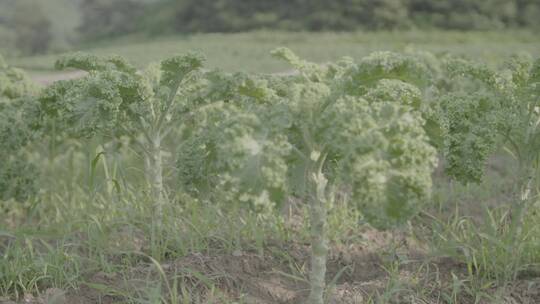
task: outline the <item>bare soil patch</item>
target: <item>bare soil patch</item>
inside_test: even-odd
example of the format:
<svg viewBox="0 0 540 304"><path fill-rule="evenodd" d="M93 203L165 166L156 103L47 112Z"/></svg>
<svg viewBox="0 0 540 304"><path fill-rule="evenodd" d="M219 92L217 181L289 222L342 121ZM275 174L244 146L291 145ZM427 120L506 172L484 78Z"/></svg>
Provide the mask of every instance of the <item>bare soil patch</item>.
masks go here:
<svg viewBox="0 0 540 304"><path fill-rule="evenodd" d="M309 265L309 245L293 243L268 245L264 253L250 252L236 252L229 254L206 255L201 253L193 253L182 258L165 262L158 266L148 260L122 274L98 272L92 275L77 290L65 292L61 303L125 303L127 295L135 297L148 287L160 284L163 298L170 299L172 290L183 293L194 303L227 303L234 300L250 304L302 303L308 291L307 276ZM431 257L420 245L409 239L403 237L398 250L389 250L389 233L368 229L361 232L365 239L365 243L350 245L333 245L330 252L327 280L332 289L327 302L334 304L346 304L367 303L384 294L388 303L423 303L428 304L447 303L442 299L451 295L457 281L467 279L467 270L465 265L449 257ZM540 278L530 277L513 282L510 286L491 286L486 289L486 293L497 295L507 303L529 304L540 303ZM466 304L476 302L462 289L452 296L461 303ZM23 303L47 303L42 296ZM484 304L493 303L485 299Z"/></svg>

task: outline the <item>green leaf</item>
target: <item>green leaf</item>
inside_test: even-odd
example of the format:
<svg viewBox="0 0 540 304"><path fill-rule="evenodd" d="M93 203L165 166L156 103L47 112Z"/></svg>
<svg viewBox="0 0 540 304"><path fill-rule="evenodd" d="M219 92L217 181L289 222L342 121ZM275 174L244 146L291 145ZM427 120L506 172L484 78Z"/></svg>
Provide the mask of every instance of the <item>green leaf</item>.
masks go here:
<svg viewBox="0 0 540 304"><path fill-rule="evenodd" d="M185 78L190 73L198 70L202 67L205 60L203 56L197 53L187 53L189 54L173 57L165 60L161 62L161 68L162 72L161 81L161 85L172 89L180 85L180 84Z"/></svg>
<svg viewBox="0 0 540 304"><path fill-rule="evenodd" d="M58 69L63 69L70 68L77 69L89 72L94 71L100 71L115 70L127 73L136 73L136 68L129 64L126 60L119 56L100 57L82 52L77 52L75 53L65 55L56 61L55 66Z"/></svg>

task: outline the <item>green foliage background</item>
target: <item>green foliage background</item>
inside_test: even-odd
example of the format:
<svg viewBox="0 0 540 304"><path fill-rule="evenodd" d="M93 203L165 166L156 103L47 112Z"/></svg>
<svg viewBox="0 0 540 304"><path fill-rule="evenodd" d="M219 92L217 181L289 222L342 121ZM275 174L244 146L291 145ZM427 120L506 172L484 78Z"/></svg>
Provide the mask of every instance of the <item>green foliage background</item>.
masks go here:
<svg viewBox="0 0 540 304"><path fill-rule="evenodd" d="M131 34L139 34L155 36L175 34L241 32L265 29L285 31L360 31L427 29L462 30L492 30L524 28L534 30L539 28L540 2L533 0L460 0L448 1L426 0L316 0L312 1L298 0L273 0L269 1L249 0L179 0L76 0L72 1L62 0L5 0L0 3L0 50L20 54L31 54L65 50L75 45Z"/></svg>

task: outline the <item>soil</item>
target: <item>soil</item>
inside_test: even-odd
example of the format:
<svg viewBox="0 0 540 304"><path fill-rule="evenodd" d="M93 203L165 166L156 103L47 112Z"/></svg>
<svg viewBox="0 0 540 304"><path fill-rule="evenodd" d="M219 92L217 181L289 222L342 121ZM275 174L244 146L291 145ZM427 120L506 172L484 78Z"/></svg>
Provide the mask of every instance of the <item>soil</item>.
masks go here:
<svg viewBox="0 0 540 304"><path fill-rule="evenodd" d="M171 298L170 290L182 290L189 295L191 303L222 303L233 300L249 304L272 304L301 303L308 293L307 274L309 267L309 245L292 243L288 244L268 244L264 253L236 251L230 254L207 255L200 253L193 253L180 259L167 261L158 267L150 261L141 260L140 264L130 269L123 275L99 272L88 277L85 283L80 285L79 289L66 292L56 289L48 289L40 296L28 296L20 303L36 304L55 303L59 304L124 303L126 294L135 295L149 286L156 286L156 282L163 282L162 295L166 300ZM404 237L399 240L400 246L395 250L389 250L389 232L367 229L361 232L366 242L346 246L333 243L329 258L327 280L331 288L328 304L354 304L367 303L370 299L377 299L377 295L385 295L384 303L435 304L448 302L443 300L445 296L449 296L456 287L456 282L464 282L468 276L466 266L449 257L432 257L417 243ZM487 286L485 293L496 294L508 304L527 304L540 303L540 278L533 276L515 281L509 286ZM476 303L487 304L491 301L477 302L463 290L453 293L454 303ZM1 304L15 303L0 299ZM276 252L284 253L287 257L280 257ZM376 303L383 302L382 297Z"/></svg>

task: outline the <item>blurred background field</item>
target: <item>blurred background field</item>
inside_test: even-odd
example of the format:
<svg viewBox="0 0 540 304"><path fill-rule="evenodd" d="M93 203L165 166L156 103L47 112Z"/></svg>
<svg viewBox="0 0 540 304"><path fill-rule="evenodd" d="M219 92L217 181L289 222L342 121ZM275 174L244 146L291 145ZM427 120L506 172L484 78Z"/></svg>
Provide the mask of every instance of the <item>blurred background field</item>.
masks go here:
<svg viewBox="0 0 540 304"><path fill-rule="evenodd" d="M435 30L431 31L384 32L322 33L303 32L299 33L266 31L226 34L222 33L167 36L155 38L133 36L102 41L91 46L82 46L73 49L87 51L100 55L118 54L125 57L140 67L178 53L194 50L200 51L208 57L207 67L224 69L231 72L236 71L281 72L287 69L286 65L270 57L270 51L278 46L285 46L292 49L304 58L317 62L325 62L348 56L358 59L374 51L401 51L408 47L432 52L436 54L447 53L460 54L492 64L500 63L503 58L517 52L525 52L535 55L540 53L540 39L532 32L523 30L509 31L464 32ZM47 54L12 58L12 64L35 74L52 71L59 54Z"/></svg>
<svg viewBox="0 0 540 304"><path fill-rule="evenodd" d="M500 58L518 52L539 53L540 3L534 0L457 0L447 1L425 0L368 0L310 1L309 5L300 0L287 1L183 0L179 1L163 0L1 0L0 6L0 51L13 65L26 69L35 74L51 71L59 53L77 50L83 50L98 54L118 54L126 57L140 66L188 50L201 50L209 59L207 67L235 71L281 72L286 67L269 57L269 51L278 46L287 46L306 59L318 62L334 60L345 55L358 58L376 50L400 50L411 47L436 53L448 52L465 55L491 63L500 62Z"/></svg>

